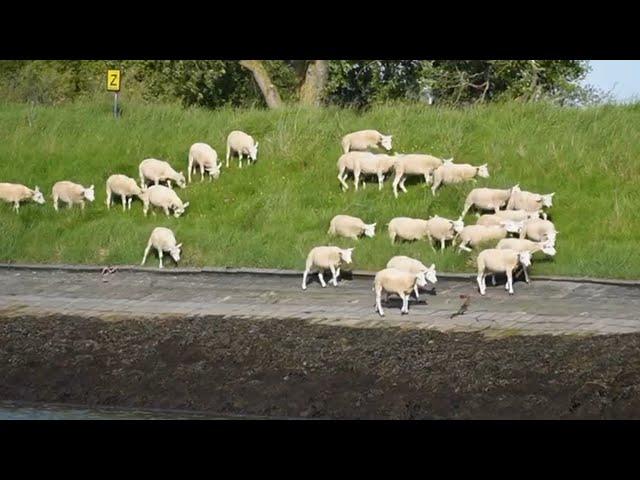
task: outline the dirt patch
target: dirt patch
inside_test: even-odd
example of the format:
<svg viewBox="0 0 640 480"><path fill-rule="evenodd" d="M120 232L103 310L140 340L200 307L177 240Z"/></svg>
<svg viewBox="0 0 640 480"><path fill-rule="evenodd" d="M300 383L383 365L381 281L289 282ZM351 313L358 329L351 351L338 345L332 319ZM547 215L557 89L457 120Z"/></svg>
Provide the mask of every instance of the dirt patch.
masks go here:
<svg viewBox="0 0 640 480"><path fill-rule="evenodd" d="M205 410L220 413L288 417L416 419L441 418L525 419L544 418L640 418L640 334L589 337L515 336L490 340L479 334L396 329L359 329L314 325L302 320L251 320L220 317L114 321L59 316L42 318L21 317L0 320L0 400L13 400L127 407Z"/></svg>

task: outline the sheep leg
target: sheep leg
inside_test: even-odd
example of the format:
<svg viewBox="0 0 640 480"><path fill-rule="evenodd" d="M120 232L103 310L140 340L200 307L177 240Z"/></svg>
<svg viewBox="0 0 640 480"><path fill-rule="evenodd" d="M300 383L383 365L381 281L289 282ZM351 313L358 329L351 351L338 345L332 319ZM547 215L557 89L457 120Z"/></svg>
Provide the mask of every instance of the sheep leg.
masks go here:
<svg viewBox="0 0 640 480"><path fill-rule="evenodd" d="M464 217L467 213L471 207L473 205L471 204L465 203L464 206L461 216L462 217Z"/></svg>
<svg viewBox="0 0 640 480"><path fill-rule="evenodd" d="M72 208L72 204L71 202L67 202L67 208L70 209Z"/></svg>
<svg viewBox="0 0 640 480"><path fill-rule="evenodd" d="M355 190L358 191L359 179L360 175L360 171L358 170L354 170L354 182Z"/></svg>
<svg viewBox="0 0 640 480"><path fill-rule="evenodd" d="M163 253L162 249L158 248L157 248L159 259L159 268L162 269L163 267Z"/></svg>
<svg viewBox="0 0 640 480"><path fill-rule="evenodd" d="M418 286L416 283L414 286L414 291L416 299L417 301L419 298L419 291Z"/></svg>
<svg viewBox="0 0 640 480"><path fill-rule="evenodd" d="M403 305L402 304L401 314L408 314L408 306L409 294L408 296L405 292L401 295L402 299Z"/></svg>
<svg viewBox="0 0 640 480"><path fill-rule="evenodd" d="M239 168L242 168L242 163L243 155L241 152L237 155L239 155Z"/></svg>
<svg viewBox="0 0 640 480"><path fill-rule="evenodd" d="M513 275L512 277L513 272L510 270L509 269L506 273L507 277L507 283L509 294L512 295L514 294L513 287Z"/></svg>
<svg viewBox="0 0 640 480"><path fill-rule="evenodd" d="M121 195L121 200L123 212L126 211L126 206L127 200L125 195Z"/></svg>
<svg viewBox="0 0 640 480"><path fill-rule="evenodd" d="M204 165L201 164L200 167L201 179L201 183L204 179Z"/></svg>
<svg viewBox="0 0 640 480"><path fill-rule="evenodd" d="M131 209L131 205L132 203L133 197L129 197L127 201L129 211Z"/></svg>
<svg viewBox="0 0 640 480"><path fill-rule="evenodd" d="M463 242L459 245L458 249L461 250L463 250L468 252L472 252L472 249L466 246L467 245Z"/></svg>
<svg viewBox="0 0 640 480"><path fill-rule="evenodd" d="M148 212L149 206L149 204L148 203L144 203L143 208L143 213L146 218Z"/></svg>
<svg viewBox="0 0 640 480"><path fill-rule="evenodd" d="M496 275L495 273L491 275L492 282L492 286L496 286Z"/></svg>
<svg viewBox="0 0 640 480"><path fill-rule="evenodd" d="M55 211L58 211L59 209L58 201L59 199L57 195L54 195L52 200ZM17 209L17 201L16 203L16 211Z"/></svg>
<svg viewBox="0 0 640 480"><path fill-rule="evenodd" d="M332 274L332 278L331 280L333 283L334 287L337 287L337 279L336 268L332 265L331 264L330 269Z"/></svg>
<svg viewBox="0 0 640 480"><path fill-rule="evenodd" d="M142 267L146 262L147 257L152 245L153 244L149 243L146 248L144 252L143 258L141 264Z"/></svg>
<svg viewBox="0 0 640 480"><path fill-rule="evenodd" d="M392 184L393 191L395 198L398 198L398 185L401 179L401 175L397 175L397 173Z"/></svg>
<svg viewBox="0 0 640 480"><path fill-rule="evenodd" d="M326 283L324 280L322 271L319 271L318 276L319 279L322 287L325 288L327 284Z"/></svg>
<svg viewBox="0 0 640 480"><path fill-rule="evenodd" d="M110 209L112 197L111 192L109 189L107 189L106 194L107 195L106 202L107 208Z"/></svg>
<svg viewBox="0 0 640 480"><path fill-rule="evenodd" d="M15 201L17 202L14 202L14 206L13 208L17 214L19 211L19 201Z"/></svg>
<svg viewBox="0 0 640 480"><path fill-rule="evenodd" d="M339 266L336 270L336 277L339 277L340 275L340 268Z"/></svg>
<svg viewBox="0 0 640 480"><path fill-rule="evenodd" d="M338 178L342 186L342 190L344 191L349 189L348 185L345 181L346 176L345 171L345 169L344 168L339 171Z"/></svg>
<svg viewBox="0 0 640 480"><path fill-rule="evenodd" d="M484 272L480 271L477 276L477 282L479 289L480 294L483 295L486 293L484 281Z"/></svg>
<svg viewBox="0 0 640 480"><path fill-rule="evenodd" d="M164 208L163 206L164 213L165 211L166 216L169 216L170 215L169 208L165 206Z"/></svg>
<svg viewBox="0 0 640 480"><path fill-rule="evenodd" d="M403 176L403 177L400 183L400 187L403 192L406 193L408 192L405 186L405 181L406 183L407 176Z"/></svg>
<svg viewBox="0 0 640 480"><path fill-rule="evenodd" d="M428 234L427 233L428 240L431 248L434 252L434 253L436 252L435 248L433 244L433 240L431 236Z"/></svg>
<svg viewBox="0 0 640 480"><path fill-rule="evenodd" d="M381 295L382 291L381 287L376 286L375 290L376 298L376 310L379 314L380 316L384 316L384 312L381 303Z"/></svg>
<svg viewBox="0 0 640 480"><path fill-rule="evenodd" d="M167 180L167 184L168 188L172 189L171 180Z"/></svg>
<svg viewBox="0 0 640 480"><path fill-rule="evenodd" d="M430 175L427 173L424 174L425 183L428 187L429 183Z"/></svg>
<svg viewBox="0 0 640 480"><path fill-rule="evenodd" d="M229 168L229 162L230 156L231 150L230 152L230 147L231 146L227 145L226 154L226 168Z"/></svg>
<svg viewBox="0 0 640 480"><path fill-rule="evenodd" d="M306 290L307 286L307 278L309 273L309 269L307 267L304 272L303 274L302 287L303 290Z"/></svg>
<svg viewBox="0 0 640 480"><path fill-rule="evenodd" d="M441 245L441 250L442 252L445 248L445 240L443 237L440 241Z"/></svg>
<svg viewBox="0 0 640 480"><path fill-rule="evenodd" d="M530 282L530 280L528 274L528 269L527 267L523 267L523 270L525 278L525 281L528 285Z"/></svg>
<svg viewBox="0 0 640 480"><path fill-rule="evenodd" d="M436 191L440 185L440 180L434 178L434 182L431 189L433 197L434 196L436 196Z"/></svg>
<svg viewBox="0 0 640 480"><path fill-rule="evenodd" d="M85 203L83 199L80 203L81 207L81 210L84 210L85 208Z"/></svg>

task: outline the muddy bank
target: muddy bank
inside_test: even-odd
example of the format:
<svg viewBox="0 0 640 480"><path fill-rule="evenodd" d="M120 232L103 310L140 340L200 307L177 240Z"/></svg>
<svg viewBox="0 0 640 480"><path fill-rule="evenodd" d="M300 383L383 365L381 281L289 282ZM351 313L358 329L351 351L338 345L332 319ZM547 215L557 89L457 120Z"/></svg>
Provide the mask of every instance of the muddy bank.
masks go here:
<svg viewBox="0 0 640 480"><path fill-rule="evenodd" d="M153 320L103 321L98 319L49 317L0 319L0 400L12 400L146 408L204 410L221 413L284 417L390 419L475 418L492 419L533 418L640 418L640 335L634 334L585 338L540 336L512 337L489 340L478 334L390 329L358 329L312 325L300 320L253 321L244 319L192 318Z"/></svg>

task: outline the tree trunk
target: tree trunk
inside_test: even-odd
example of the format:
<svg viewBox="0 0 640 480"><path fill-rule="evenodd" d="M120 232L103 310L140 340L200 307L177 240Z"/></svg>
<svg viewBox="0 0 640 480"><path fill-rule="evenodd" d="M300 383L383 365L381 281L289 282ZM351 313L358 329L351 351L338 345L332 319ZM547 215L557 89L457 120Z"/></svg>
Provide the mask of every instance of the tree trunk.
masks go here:
<svg viewBox="0 0 640 480"><path fill-rule="evenodd" d="M300 103L306 105L319 106L325 88L328 80L329 69L327 60L316 60L307 63L303 81L300 87L299 92Z"/></svg>
<svg viewBox="0 0 640 480"><path fill-rule="evenodd" d="M282 106L282 102L277 89L273 84L266 69L260 60L241 60L239 64L252 72L255 80L258 85L269 108L274 109Z"/></svg>

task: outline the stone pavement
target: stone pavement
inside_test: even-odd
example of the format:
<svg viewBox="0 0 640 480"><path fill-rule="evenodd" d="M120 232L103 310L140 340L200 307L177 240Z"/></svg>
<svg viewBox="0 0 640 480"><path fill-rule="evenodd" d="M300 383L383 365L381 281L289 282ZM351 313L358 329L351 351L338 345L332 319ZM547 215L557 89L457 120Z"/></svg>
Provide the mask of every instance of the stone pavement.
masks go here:
<svg viewBox="0 0 640 480"><path fill-rule="evenodd" d="M520 282L514 283L515 295L509 297L501 282L494 288L487 281L487 295L483 299L477 292L475 280L461 279L440 280L436 286L436 294L429 293L430 286L421 295L419 302L410 301L410 315L400 315L400 300L392 296L382 319L375 312L371 277L340 281L337 288L330 285L323 289L312 274L307 291L300 290L301 276L215 273L182 274L122 271L104 277L98 272L1 268L0 273L0 316L59 314L68 315L83 315L111 320L127 318L148 318L182 315L219 315L250 318L287 318L306 319L314 323L366 328L395 326L405 328L432 329L443 331L480 331L489 336L520 334L606 334L640 332L640 286L534 280L530 285ZM462 304L461 293L472 297L468 311L463 315L449 318Z"/></svg>

